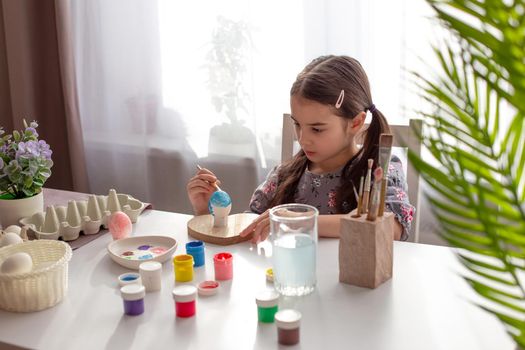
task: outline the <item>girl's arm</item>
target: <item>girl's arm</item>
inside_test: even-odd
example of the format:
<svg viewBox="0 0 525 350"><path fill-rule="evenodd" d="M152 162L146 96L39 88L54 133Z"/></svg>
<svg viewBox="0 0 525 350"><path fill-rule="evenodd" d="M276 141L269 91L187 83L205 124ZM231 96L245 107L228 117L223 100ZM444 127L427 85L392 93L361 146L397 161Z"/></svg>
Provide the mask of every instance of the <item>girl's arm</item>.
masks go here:
<svg viewBox="0 0 525 350"><path fill-rule="evenodd" d="M276 189L278 180L278 175L279 167L277 166L268 173L267 177L263 183L259 185L252 195L249 205L249 210L254 213L261 214L265 212L269 207L269 203L273 198L275 194Z"/></svg>
<svg viewBox="0 0 525 350"><path fill-rule="evenodd" d="M266 239L269 235L270 227L269 210L267 210L253 221L253 222L241 232L239 236L244 237L248 235L252 235L252 242L257 243ZM322 237L340 238L340 222L342 217L349 214L334 214L332 215L320 215L318 218L318 235ZM403 226L396 220L394 226L394 240L400 240L403 230Z"/></svg>
<svg viewBox="0 0 525 350"><path fill-rule="evenodd" d="M340 224L341 218L348 214L336 214L332 215L319 215L318 220L318 233L319 237L338 238L340 237ZM396 218L394 226L394 240L400 240L403 231L403 227Z"/></svg>
<svg viewBox="0 0 525 350"><path fill-rule="evenodd" d="M401 226L400 239L407 241L415 208L410 204L407 192L407 185L401 161L397 156L392 156L390 163L388 174L388 185L387 185L385 202L386 210L391 211L395 216L396 220ZM398 234L399 225L396 224L396 234Z"/></svg>

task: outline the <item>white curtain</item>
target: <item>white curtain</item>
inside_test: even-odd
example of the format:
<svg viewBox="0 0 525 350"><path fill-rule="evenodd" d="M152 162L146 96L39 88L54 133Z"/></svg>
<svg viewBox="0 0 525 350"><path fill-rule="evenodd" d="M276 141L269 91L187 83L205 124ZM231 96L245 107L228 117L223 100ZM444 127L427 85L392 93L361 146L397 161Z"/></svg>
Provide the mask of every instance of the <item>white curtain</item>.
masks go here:
<svg viewBox="0 0 525 350"><path fill-rule="evenodd" d="M234 213L246 210L252 192L270 169L279 162L280 154L282 113L289 112L289 90L297 74L311 59L324 54L347 54L360 60L369 76L374 102L394 125L404 123L413 115L404 109L419 102L412 94L407 71L420 67L416 56L426 57L430 51L427 46L432 28L425 16L430 12L422 0L387 1L303 0L276 1L226 0L184 2L169 0L75 0L72 5L80 107L91 193L104 193L113 188L151 203L158 209L188 213L192 211L185 194L185 185L199 164L212 170L221 178L222 188L232 195Z"/></svg>

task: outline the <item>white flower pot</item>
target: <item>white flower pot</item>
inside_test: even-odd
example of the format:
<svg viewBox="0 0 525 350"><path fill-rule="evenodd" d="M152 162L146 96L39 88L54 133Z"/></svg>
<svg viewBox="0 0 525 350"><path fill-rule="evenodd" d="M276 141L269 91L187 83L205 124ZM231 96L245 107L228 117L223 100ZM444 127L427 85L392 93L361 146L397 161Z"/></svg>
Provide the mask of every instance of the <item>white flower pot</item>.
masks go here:
<svg viewBox="0 0 525 350"><path fill-rule="evenodd" d="M24 217L31 216L36 213L44 211L43 192L42 190L40 193L32 197L20 199L0 199L0 226L5 228L11 225L19 225L19 220Z"/></svg>

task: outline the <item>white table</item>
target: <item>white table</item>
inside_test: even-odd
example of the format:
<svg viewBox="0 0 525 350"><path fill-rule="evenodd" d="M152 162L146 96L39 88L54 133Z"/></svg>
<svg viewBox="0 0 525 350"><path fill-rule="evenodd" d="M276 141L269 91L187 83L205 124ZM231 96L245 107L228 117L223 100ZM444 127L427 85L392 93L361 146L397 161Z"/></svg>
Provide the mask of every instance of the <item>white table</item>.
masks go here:
<svg viewBox="0 0 525 350"><path fill-rule="evenodd" d="M222 251L228 251L234 254L234 279L228 283L223 283L217 296L198 298L196 317L185 319L175 318L171 291L174 285L172 264L167 261L163 266L163 286L161 291L148 294L145 299L145 314L135 317L123 315L122 301L118 291L116 277L127 270L113 262L106 253L106 247L112 237L107 234L76 250L69 265L69 291L65 299L55 307L40 312L25 314L11 313L0 311L0 349L10 345L42 349L266 349L278 348L275 324L258 324L255 297L256 291L269 287L265 280L265 270L272 262L248 243L225 247L206 245L206 265L196 269L196 281L213 278L212 254ZM295 307L303 313L300 346L286 348L317 349L444 349L514 349L513 343L498 321L469 302L474 295L457 273L460 269L450 249L442 247L396 242L394 246L394 278L374 290L363 289L338 282L338 239L320 239L318 253L318 289L311 295L300 298L281 298L279 307ZM186 223L190 216L159 211L145 211L132 231L134 235L162 234L176 237L180 241L176 254L185 253L184 245L189 239L186 230Z"/></svg>

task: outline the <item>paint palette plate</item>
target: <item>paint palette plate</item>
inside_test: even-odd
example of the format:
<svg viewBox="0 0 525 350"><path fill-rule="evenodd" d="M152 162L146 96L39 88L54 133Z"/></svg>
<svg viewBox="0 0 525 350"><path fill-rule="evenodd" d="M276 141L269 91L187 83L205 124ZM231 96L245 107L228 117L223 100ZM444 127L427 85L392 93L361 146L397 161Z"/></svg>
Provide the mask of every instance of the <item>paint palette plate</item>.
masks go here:
<svg viewBox="0 0 525 350"><path fill-rule="evenodd" d="M178 243L174 238L166 236L135 236L114 241L107 246L108 253L113 261L127 268L138 270L141 263L147 261L157 261L162 263L171 258L176 249Z"/></svg>

